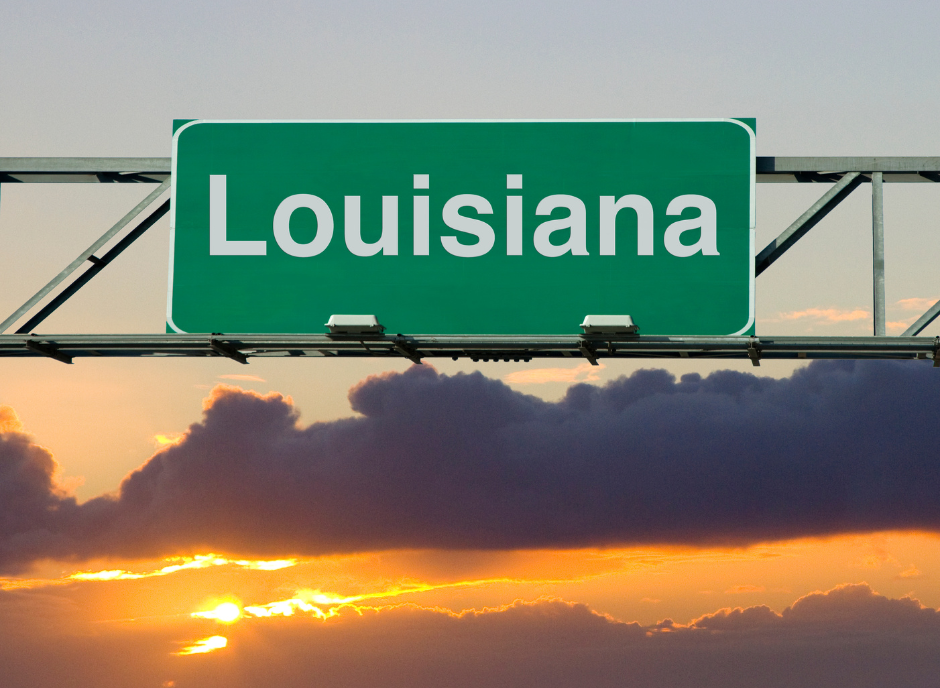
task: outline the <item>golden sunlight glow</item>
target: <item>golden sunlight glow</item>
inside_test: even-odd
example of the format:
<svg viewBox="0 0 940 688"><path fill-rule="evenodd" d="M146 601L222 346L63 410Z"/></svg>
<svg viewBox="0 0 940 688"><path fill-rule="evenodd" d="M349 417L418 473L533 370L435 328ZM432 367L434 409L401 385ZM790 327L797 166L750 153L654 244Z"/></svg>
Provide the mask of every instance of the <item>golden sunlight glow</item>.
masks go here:
<svg viewBox="0 0 940 688"><path fill-rule="evenodd" d="M95 572L79 572L69 576L69 580L90 581L106 581L132 579L141 577L123 570L107 570Z"/></svg>
<svg viewBox="0 0 940 688"><path fill-rule="evenodd" d="M293 616L296 611L301 611L310 613L317 618L324 619L334 616L338 613L338 608L334 607L326 610L306 602L304 600L295 598L296 599L284 600L270 603L262 605L246 606L244 611L249 614L256 617L289 616Z"/></svg>
<svg viewBox="0 0 940 688"><path fill-rule="evenodd" d="M0 579L0 590L25 589L63 584L76 581L86 582L95 581L136 580L146 578L165 576L181 571L223 566L231 566L243 569L266 571L274 571L294 566L299 562L295 559L263 560L232 560L212 554L191 556L167 560L179 562L152 571L136 572L119 569L96 571L77 572L58 579Z"/></svg>
<svg viewBox="0 0 940 688"><path fill-rule="evenodd" d="M212 636L195 641L192 645L186 647L175 654L182 655L188 655L208 653L220 649L227 647L227 638L223 636Z"/></svg>
<svg viewBox="0 0 940 688"><path fill-rule="evenodd" d="M380 591L350 596L344 596L333 593L325 593L319 590L300 590L295 598L257 605L249 605L244 607L236 618L247 617L268 618L278 616L288 617L300 612L305 612L318 619L325 620L338 616L343 609L350 608L359 614L364 610L384 608L383 607L361 606L353 603L371 599L385 599L403 595L444 589L487 585L494 583L514 582L509 579L498 578L431 584L424 583L386 589ZM220 605L215 610L192 613L193 617L219 619L218 612L224 605Z"/></svg>
<svg viewBox="0 0 940 688"><path fill-rule="evenodd" d="M220 604L211 610L200 612L195 612L190 616L201 618L213 619L222 623L233 623L242 617L242 612L239 606L232 602L225 602Z"/></svg>
<svg viewBox="0 0 940 688"><path fill-rule="evenodd" d="M184 435L183 433L171 433L169 434L157 434L152 437L152 441L159 447L178 444L183 439Z"/></svg>

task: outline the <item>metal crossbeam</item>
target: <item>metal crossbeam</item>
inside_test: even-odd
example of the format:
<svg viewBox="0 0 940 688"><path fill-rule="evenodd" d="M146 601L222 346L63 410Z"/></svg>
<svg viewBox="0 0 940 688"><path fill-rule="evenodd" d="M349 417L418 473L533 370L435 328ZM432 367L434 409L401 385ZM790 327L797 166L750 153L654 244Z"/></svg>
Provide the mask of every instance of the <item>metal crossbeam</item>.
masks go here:
<svg viewBox="0 0 940 688"><path fill-rule="evenodd" d="M805 183L830 183L838 181L844 174L851 172L867 173L882 172L884 176L884 181L889 183L940 182L940 157L880 157L866 156L844 157L817 157L757 156L756 161L757 182L784 183L790 182Z"/></svg>
<svg viewBox="0 0 940 688"><path fill-rule="evenodd" d="M171 158L77 158L43 157L13 158L0 158L0 182L10 183L157 183L165 181L171 174Z"/></svg>
<svg viewBox="0 0 940 688"><path fill-rule="evenodd" d="M755 159L757 183L833 183L849 172L883 172L885 183L940 182L940 157L817 157L759 156ZM171 159L158 157L144 158L0 158L0 182L46 183L153 183L164 181L171 173Z"/></svg>
<svg viewBox="0 0 940 688"><path fill-rule="evenodd" d="M248 359L255 357L386 357L391 359L440 358L466 358L483 361L505 361L550 358L583 358L586 347L595 359L660 358L692 358L749 359L754 363L770 359L863 358L940 360L940 339L930 337L727 337L609 336L568 335L548 336L381 336L352 338L317 334L267 335L245 334L205 335L50 335L38 336L0 335L0 357L49 356L51 351L62 357L230 357L233 351Z"/></svg>

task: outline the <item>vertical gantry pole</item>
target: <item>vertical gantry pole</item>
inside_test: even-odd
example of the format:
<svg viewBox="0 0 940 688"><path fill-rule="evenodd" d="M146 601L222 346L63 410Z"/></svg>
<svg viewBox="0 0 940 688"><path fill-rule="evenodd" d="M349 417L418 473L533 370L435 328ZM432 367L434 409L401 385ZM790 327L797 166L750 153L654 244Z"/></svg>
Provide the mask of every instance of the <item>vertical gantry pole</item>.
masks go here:
<svg viewBox="0 0 940 688"><path fill-rule="evenodd" d="M883 172L873 172L872 177L872 222L873 244L873 304L874 336L886 336L885 311L884 240L883 201Z"/></svg>

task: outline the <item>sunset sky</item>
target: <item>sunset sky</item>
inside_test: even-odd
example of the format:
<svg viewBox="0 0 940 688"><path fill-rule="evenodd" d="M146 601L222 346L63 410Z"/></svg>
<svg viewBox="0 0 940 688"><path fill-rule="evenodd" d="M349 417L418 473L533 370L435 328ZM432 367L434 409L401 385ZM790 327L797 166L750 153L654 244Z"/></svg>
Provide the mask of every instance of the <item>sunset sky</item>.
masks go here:
<svg viewBox="0 0 940 688"><path fill-rule="evenodd" d="M69 366L48 359L0 360L0 683L5 686L581 686L818 686L934 685L940 665L939 371L926 362L679 362L639 361L494 363L295 360L83 360ZM0 3L0 156L168 156L173 118L275 119L756 117L758 155L939 155L937 3L328 2L56 3ZM757 281L757 334L865 335L871 332L870 189L864 185ZM2 185L0 201L0 318L6 317L152 189L135 185ZM40 328L42 332L163 332L169 227L164 219ZM940 297L939 184L889 185L885 189L888 332L897 335ZM758 185L758 247L764 246L824 192L825 185ZM921 334L940 336L940 320Z"/></svg>

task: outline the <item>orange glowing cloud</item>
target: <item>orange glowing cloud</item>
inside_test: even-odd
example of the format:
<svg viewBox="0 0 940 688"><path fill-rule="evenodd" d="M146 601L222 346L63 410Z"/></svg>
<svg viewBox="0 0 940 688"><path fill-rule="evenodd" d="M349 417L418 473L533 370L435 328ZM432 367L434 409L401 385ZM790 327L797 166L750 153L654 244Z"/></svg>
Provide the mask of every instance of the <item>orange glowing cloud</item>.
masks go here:
<svg viewBox="0 0 940 688"><path fill-rule="evenodd" d="M440 583L436 584L426 583L396 587L355 595L342 595L334 593L326 593L319 590L301 590L297 592L296 597L262 604L247 605L242 608L232 602L224 602L211 609L192 613L191 617L215 620L227 624L249 617L265 618L281 616L287 617L302 613L324 620L335 617L343 610L348 608L360 613L364 610L386 609L386 605L374 606L355 604L362 601L388 599L406 595L448 589L483 586L495 583L518 582L507 579L482 579Z"/></svg>
<svg viewBox="0 0 940 688"><path fill-rule="evenodd" d="M521 370L506 375L503 379L507 384L524 385L552 383L562 383L591 382L601 380L598 371L605 368L603 363L594 366L586 362L571 368L540 368Z"/></svg>
<svg viewBox="0 0 940 688"><path fill-rule="evenodd" d="M923 298L914 297L897 301L897 306L905 310L909 310L921 312L925 312L929 308L938 301L938 298Z"/></svg>
<svg viewBox="0 0 940 688"><path fill-rule="evenodd" d="M782 320L789 320L810 319L833 323L862 320L871 318L871 311L860 309L851 310L830 308L826 309L814 308L809 308L804 310L787 312L780 313L778 317Z"/></svg>
<svg viewBox="0 0 940 688"><path fill-rule="evenodd" d="M159 447L178 444L185 437L185 433L169 433L165 434L157 434L152 437L154 444Z"/></svg>
<svg viewBox="0 0 940 688"><path fill-rule="evenodd" d="M222 384L218 384L213 387L208 395L203 401L202 407L204 411L208 411L220 400L233 395L246 395L263 402L276 403L280 402L289 406L293 406L293 401L292 397L273 391L266 394L261 394L252 390L246 390L234 385Z"/></svg>
<svg viewBox="0 0 940 688"><path fill-rule="evenodd" d="M757 593L765 592L766 590L765 586L747 585L737 585L725 591L726 594L734 594Z"/></svg>
<svg viewBox="0 0 940 688"><path fill-rule="evenodd" d="M181 656L207 653L227 647L227 637L217 635L198 640L176 653Z"/></svg>
<svg viewBox="0 0 940 688"><path fill-rule="evenodd" d="M24 431L24 427L15 411L12 407L5 405L0 405L0 433L20 433Z"/></svg>
<svg viewBox="0 0 940 688"><path fill-rule="evenodd" d="M177 557L166 560L176 562L154 570L134 572L122 569L112 569L96 571L79 571L59 578L47 579L18 579L12 578L0 579L0 590L28 589L77 582L132 580L166 576L182 571L226 566L259 571L275 571L297 565L298 560L294 559L260 560L230 559L213 554L207 554L190 557Z"/></svg>

